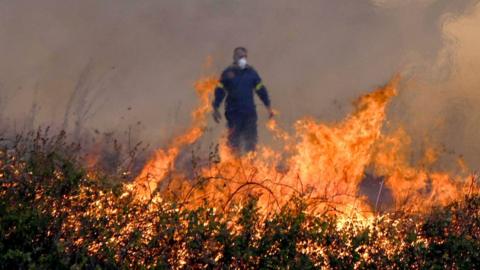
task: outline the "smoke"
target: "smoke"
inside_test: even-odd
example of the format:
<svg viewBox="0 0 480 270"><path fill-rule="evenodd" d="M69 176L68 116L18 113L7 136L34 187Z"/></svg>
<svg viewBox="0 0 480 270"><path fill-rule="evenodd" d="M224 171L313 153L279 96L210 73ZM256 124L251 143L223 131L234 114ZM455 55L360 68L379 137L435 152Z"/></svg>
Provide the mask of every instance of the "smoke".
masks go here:
<svg viewBox="0 0 480 270"><path fill-rule="evenodd" d="M391 110L392 121L400 123L406 128L413 138L413 145L419 150L425 150L424 146L435 146L441 153L443 158L437 164L439 168L451 167L460 156L471 169L478 169L480 162L480 145L478 125L480 124L480 111L477 105L479 101L480 81L476 75L480 69L480 55L477 48L480 43L480 34L477 28L480 22L480 5L476 2L470 2L464 6L461 13L456 12L443 14L440 21L439 28L442 34L442 47L436 52L436 56L432 61L424 62L422 66L417 64L414 68L407 70L409 80L404 87L395 105ZM440 7L452 10L452 3L445 3L436 7Z"/></svg>
<svg viewBox="0 0 480 270"><path fill-rule="evenodd" d="M193 86L194 81L203 74L218 73L231 62L232 48L241 45L249 48L249 60L258 70L270 92L275 108L282 112L278 119L287 127L306 114L325 121L339 121L351 108L350 103L359 95L385 82L396 73L401 72L407 82L390 112L392 120L403 124L414 137L425 138L463 155L470 165L480 162L478 156L480 144L477 128L480 118L477 102L480 82L476 74L480 69L480 59L478 51L480 11L476 0L420 0L416 1L384 0L291 1L283 0L257 1L158 1L96 0L68 1L62 0L0 1L0 66L1 98L8 98L8 102L1 102L2 121L21 123L27 120L35 125L63 126L67 115L67 128L72 129L80 122L84 128L105 131L121 130L141 120L144 139L157 143L173 135L189 123L190 113L196 102ZM213 66L206 69L203 65L209 55L213 60ZM259 105L260 123L265 120L265 114ZM266 141L270 135L262 129L261 140ZM82 89L89 89L86 95L73 94ZM217 132L224 127L211 125Z"/></svg>

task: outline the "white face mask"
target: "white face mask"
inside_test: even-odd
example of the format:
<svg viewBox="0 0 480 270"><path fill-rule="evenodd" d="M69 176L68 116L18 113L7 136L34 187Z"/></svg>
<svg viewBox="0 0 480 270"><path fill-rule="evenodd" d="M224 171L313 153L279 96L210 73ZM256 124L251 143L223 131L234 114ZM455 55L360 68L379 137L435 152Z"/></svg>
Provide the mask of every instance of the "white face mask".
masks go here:
<svg viewBox="0 0 480 270"><path fill-rule="evenodd" d="M239 58L238 62L237 62L240 68L243 69L246 67L247 63L247 59L244 57L240 59Z"/></svg>

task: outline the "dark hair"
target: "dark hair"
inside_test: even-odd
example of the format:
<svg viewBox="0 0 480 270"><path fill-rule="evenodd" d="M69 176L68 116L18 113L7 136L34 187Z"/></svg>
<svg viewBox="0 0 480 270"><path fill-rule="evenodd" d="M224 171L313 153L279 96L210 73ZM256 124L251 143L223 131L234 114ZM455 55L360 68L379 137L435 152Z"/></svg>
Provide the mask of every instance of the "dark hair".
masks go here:
<svg viewBox="0 0 480 270"><path fill-rule="evenodd" d="M246 53L247 53L247 49L245 47L239 46L241 47L236 47L233 52L235 53L237 50L240 50Z"/></svg>

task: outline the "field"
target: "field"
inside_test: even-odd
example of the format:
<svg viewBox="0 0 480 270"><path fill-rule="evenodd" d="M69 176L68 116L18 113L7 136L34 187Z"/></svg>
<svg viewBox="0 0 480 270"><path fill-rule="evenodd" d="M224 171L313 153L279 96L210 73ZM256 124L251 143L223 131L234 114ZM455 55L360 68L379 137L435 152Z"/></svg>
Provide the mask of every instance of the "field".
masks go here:
<svg viewBox="0 0 480 270"><path fill-rule="evenodd" d="M58 136L47 141L34 136L20 140L11 148L3 148L0 153L1 198L0 211L0 268L5 269L85 269L152 268L159 269L182 268L237 268L248 269L273 268L306 269L323 267L341 269L374 268L378 269L421 268L474 269L480 265L480 196L468 195L446 206L433 209L427 214L412 214L397 212L373 215L370 219L348 218L341 214L308 214L305 198L294 197L278 211L265 215L258 210L257 198L253 195L243 204L220 210L209 206L208 201L193 208L187 208L178 201L155 200L144 203L136 202L132 195L123 193L120 179L114 180L97 176L92 178L78 160L72 145L67 144Z"/></svg>
<svg viewBox="0 0 480 270"><path fill-rule="evenodd" d="M187 148L202 136L208 111L209 96L216 81L212 78L198 81L196 87L201 103L192 115L194 121L191 127L175 138L166 148L157 150L142 167L134 169L137 147L125 154L108 153L109 159L116 158L116 165L102 163L106 153L87 153L64 133L50 134L47 129L2 139L0 154L0 269L220 269L315 269L474 269L480 267L480 199L476 174L453 175L407 164L400 154L401 132L383 136L381 129L389 99L395 95L395 81L362 97L356 103L357 109L340 124L326 125L307 119L297 125L296 144L292 147L290 135L279 129L276 122L269 123L269 127L279 140L286 142L283 151L294 153L287 159L270 149L262 148L256 153L239 158L230 155L223 144L214 148L207 158L184 154ZM358 191L367 174L366 165L374 163L375 172L385 176L376 180L381 185L372 202ZM381 206L380 194L389 191L391 205ZM427 160L433 160L431 151L426 151ZM180 159L188 160L181 167L178 163Z"/></svg>

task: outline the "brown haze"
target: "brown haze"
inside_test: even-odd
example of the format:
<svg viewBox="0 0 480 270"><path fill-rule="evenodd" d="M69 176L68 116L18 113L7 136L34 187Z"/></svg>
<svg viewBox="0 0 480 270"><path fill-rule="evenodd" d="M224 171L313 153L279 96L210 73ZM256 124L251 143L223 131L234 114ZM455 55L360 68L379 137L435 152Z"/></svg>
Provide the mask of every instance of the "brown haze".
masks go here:
<svg viewBox="0 0 480 270"><path fill-rule="evenodd" d="M480 163L480 78L478 74L480 70L480 5L474 0L362 1L358 0L288 1L180 1L76 0L12 1L0 0L0 116L4 124L19 130L25 126L50 125L71 129L80 113L83 127L105 131L122 130L138 121L142 122L140 136L155 143L160 143L187 125L191 110L197 102L192 84L203 74L218 73L231 62L231 50L239 44L250 49L249 60L259 71L270 91L275 108L281 112L279 120L285 127L306 114L319 120L334 121L343 118L351 108L350 103L361 94L384 83L396 73L402 74L403 81L399 94L389 111L392 127L404 125L416 144L435 144L452 157L462 154L473 169ZM70 101L75 88L87 94ZM207 57L213 58L213 66L204 68ZM261 139L269 140L270 135L262 128ZM210 124L215 134L224 128ZM260 107L261 121L266 117ZM89 111L81 104L92 105Z"/></svg>

